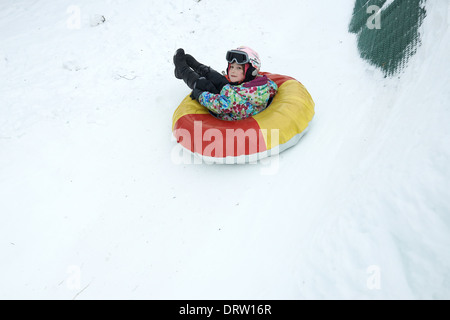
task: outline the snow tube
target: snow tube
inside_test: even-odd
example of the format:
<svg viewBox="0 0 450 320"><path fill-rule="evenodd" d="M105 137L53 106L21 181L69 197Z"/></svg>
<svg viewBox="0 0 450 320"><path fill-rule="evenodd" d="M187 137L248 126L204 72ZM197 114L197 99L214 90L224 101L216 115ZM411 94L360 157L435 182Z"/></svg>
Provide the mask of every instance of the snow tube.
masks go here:
<svg viewBox="0 0 450 320"><path fill-rule="evenodd" d="M232 164L246 163L256 161L266 157L275 155L296 144L307 130L308 126L314 115L314 101L304 86L298 81L288 76L263 72L262 74L274 81L278 86L278 91L270 105L264 110L256 115L243 120L233 121L225 121L216 118L204 107L195 100L191 99L189 95L184 99L175 111L173 115L172 131L175 138L182 147L198 156L206 162Z"/></svg>

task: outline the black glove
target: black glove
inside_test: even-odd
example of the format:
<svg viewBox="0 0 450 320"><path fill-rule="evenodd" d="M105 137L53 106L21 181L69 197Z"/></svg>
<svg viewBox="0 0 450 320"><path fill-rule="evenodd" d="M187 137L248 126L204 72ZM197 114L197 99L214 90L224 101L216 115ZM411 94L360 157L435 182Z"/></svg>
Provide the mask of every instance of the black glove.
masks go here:
<svg viewBox="0 0 450 320"><path fill-rule="evenodd" d="M192 100L198 100L199 96L205 91L203 91L197 88L194 88L190 96Z"/></svg>
<svg viewBox="0 0 450 320"><path fill-rule="evenodd" d="M198 100L199 96L205 91L209 92L216 93L217 90L215 86L207 79L203 77L200 77L196 82L194 86L194 88L190 96L193 100L194 99Z"/></svg>

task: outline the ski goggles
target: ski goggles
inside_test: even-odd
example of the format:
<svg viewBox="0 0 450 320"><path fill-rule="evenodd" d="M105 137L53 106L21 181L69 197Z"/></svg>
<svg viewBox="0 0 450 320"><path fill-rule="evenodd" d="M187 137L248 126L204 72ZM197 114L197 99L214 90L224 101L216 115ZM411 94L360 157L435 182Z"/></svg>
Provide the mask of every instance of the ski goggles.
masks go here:
<svg viewBox="0 0 450 320"><path fill-rule="evenodd" d="M245 64L250 62L250 60L247 53L242 51L232 50L231 50L227 52L226 56L226 60L230 63L236 62L238 64Z"/></svg>

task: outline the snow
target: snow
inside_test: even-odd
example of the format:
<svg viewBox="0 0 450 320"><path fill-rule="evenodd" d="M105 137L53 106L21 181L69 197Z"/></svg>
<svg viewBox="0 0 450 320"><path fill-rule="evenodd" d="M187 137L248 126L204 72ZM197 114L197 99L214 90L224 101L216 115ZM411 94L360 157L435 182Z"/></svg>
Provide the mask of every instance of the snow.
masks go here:
<svg viewBox="0 0 450 320"><path fill-rule="evenodd" d="M399 77L387 78L358 57L356 36L347 32L354 1L331 1L291 0L278 4L270 0L248 1L229 0L135 1L112 0L44 1L0 1L0 196L0 248L1 256L0 299L450 299L450 102L450 25L448 0L427 1L427 16L421 28L422 45ZM184 83L173 76L172 55L180 47L220 71L225 68L224 51L245 44L260 52L263 71L293 76L306 86L316 103L316 115L307 133L297 145L266 162L244 165L189 164L177 161L171 130L173 111L189 92Z"/></svg>

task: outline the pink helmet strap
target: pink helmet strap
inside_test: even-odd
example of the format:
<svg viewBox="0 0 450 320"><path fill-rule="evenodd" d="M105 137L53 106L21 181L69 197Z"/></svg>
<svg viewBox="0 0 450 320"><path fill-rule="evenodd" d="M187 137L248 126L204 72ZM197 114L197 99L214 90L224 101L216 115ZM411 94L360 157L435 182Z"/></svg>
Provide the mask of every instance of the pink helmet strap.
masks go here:
<svg viewBox="0 0 450 320"><path fill-rule="evenodd" d="M245 64L244 72L244 76L248 75L247 74L248 68L249 70L250 64L248 63Z"/></svg>

